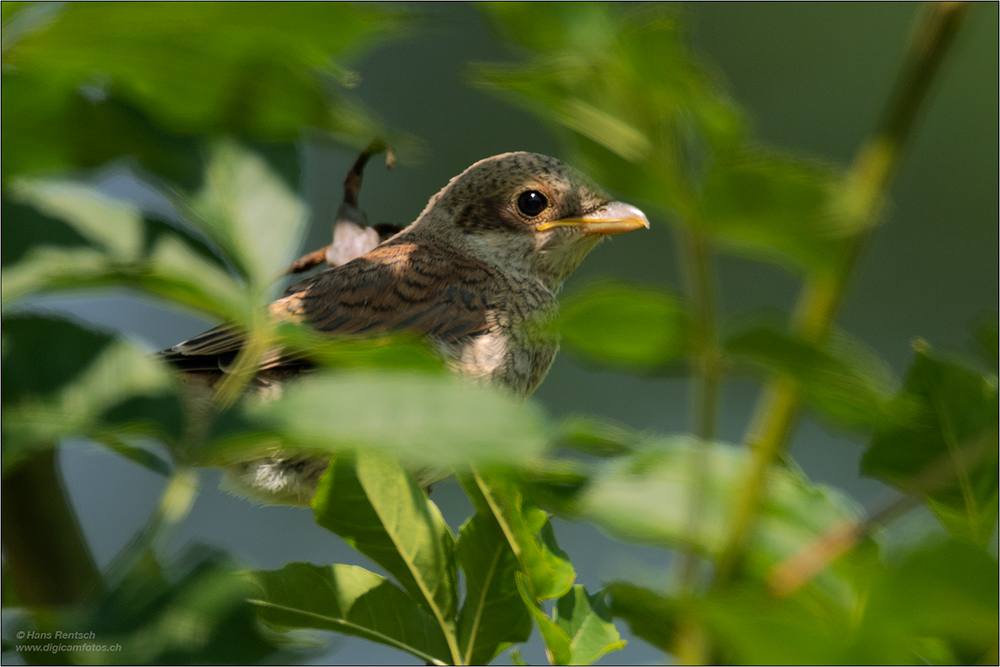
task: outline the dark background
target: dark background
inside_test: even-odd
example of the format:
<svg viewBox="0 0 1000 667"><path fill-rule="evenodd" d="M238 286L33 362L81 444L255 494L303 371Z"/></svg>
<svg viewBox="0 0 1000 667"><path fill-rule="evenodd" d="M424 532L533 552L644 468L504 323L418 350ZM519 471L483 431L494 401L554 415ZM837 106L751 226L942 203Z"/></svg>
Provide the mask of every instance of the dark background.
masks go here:
<svg viewBox="0 0 1000 667"><path fill-rule="evenodd" d="M839 325L874 348L901 377L911 356L910 341L921 336L936 346L965 345L969 319L998 302L998 5L990 3L975 6L932 91L900 171L882 225L874 232L844 305ZM750 115L759 141L784 151L845 167L874 123L899 64L917 5L900 3L698 3L678 7L690 26L693 47ZM360 202L372 221L410 222L432 194L472 162L500 152L525 150L558 155L558 147L543 125L526 113L468 85L469 63L516 59L492 34L475 8L466 5L429 3L409 8L426 15L419 28L370 52L351 67L361 76L356 93L390 125L424 139L426 150L419 163L402 163L389 173L373 160L366 174ZM223 548L251 566L272 568L293 560L363 563L337 536L317 528L308 510L255 506L216 490L218 473L205 470L201 495L177 542L203 541ZM94 445L63 448L62 465L68 487L96 557L104 565L150 516L164 479ZM651 380L588 369L561 355L535 397L553 416L581 412L617 419L635 428L667 433L687 430L687 381ZM41 298L35 306L68 312L143 340L151 350L164 348L216 324L117 293L105 292L82 299ZM618 237L598 248L567 284L567 291L599 276L681 287L670 228L652 214L653 229ZM622 576L649 582L667 581L668 552L620 544L589 526L556 521L557 536L577 567L580 582L592 588ZM796 433L792 455L814 480L842 487L871 509L893 496L886 486L858 476L861 438L828 431L807 416ZM799 288L796 278L768 265L722 256L716 263L722 315L766 303L789 309ZM300 152L301 193L314 209L307 250L327 243L343 177L355 156L351 151L303 146ZM734 380L725 385L718 433L723 440L741 441L756 395L756 384ZM316 657L323 662L404 663L409 657L386 647L353 639L337 639L331 651ZM454 527L469 513L468 503L455 483L436 484L433 497ZM662 653L634 640L624 650L604 657L607 664L662 661ZM892 543L934 529L933 520L918 513L896 524L886 538ZM101 175L107 189L133 197L143 196L122 168L111 166ZM537 636L522 654L530 664L547 661Z"/></svg>

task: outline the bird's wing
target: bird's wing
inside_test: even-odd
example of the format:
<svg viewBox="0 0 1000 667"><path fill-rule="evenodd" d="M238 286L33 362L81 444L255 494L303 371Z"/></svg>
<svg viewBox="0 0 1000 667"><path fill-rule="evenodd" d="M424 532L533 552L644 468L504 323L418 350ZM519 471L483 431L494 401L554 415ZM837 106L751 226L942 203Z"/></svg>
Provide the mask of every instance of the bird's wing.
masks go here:
<svg viewBox="0 0 1000 667"><path fill-rule="evenodd" d="M324 272L290 287L283 297L271 304L270 311L274 320L307 323L322 334L374 334L388 331L405 330L450 342L489 329L487 313L494 305L494 294L490 288L492 272L487 265L442 246L401 241L381 245L369 253L342 266ZM169 361L184 371L218 371L226 368L243 346L244 333L222 325L160 353ZM261 368L275 368L294 361L276 349L262 360Z"/></svg>

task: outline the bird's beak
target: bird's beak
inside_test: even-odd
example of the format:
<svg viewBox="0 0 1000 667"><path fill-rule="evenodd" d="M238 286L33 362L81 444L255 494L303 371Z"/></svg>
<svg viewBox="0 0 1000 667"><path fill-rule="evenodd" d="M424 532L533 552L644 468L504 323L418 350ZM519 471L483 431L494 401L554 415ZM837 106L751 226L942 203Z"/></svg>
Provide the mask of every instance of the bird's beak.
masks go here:
<svg viewBox="0 0 1000 667"><path fill-rule="evenodd" d="M634 206L620 202L615 201L595 211L579 218L566 218L540 224L536 228L537 232L559 227L577 227L581 233L611 235L629 232L642 228L649 228L649 223L644 213Z"/></svg>

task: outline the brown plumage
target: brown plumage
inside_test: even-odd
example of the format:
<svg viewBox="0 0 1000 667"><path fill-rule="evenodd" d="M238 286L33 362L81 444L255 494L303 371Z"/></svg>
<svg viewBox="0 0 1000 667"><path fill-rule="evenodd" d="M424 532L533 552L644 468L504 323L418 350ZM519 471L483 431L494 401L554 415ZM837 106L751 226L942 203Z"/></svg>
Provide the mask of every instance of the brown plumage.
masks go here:
<svg viewBox="0 0 1000 667"><path fill-rule="evenodd" d="M550 320L557 311L556 292L601 237L649 226L643 213L633 207L614 201L578 172L554 158L528 153L507 153L476 162L432 198L414 223L362 256L293 285L268 308L274 320L307 323L321 333L362 335L398 330L412 331L437 341L454 371L466 377L504 387L519 395L529 396L545 377L559 346L551 336L538 336L532 322ZM228 485L234 491L270 502L308 504L326 460L275 457L244 462L228 471ZM222 326L161 353L182 370L212 381L223 374L244 343L239 333ZM264 383L282 382L303 368L302 361L277 353L265 357L258 378Z"/></svg>

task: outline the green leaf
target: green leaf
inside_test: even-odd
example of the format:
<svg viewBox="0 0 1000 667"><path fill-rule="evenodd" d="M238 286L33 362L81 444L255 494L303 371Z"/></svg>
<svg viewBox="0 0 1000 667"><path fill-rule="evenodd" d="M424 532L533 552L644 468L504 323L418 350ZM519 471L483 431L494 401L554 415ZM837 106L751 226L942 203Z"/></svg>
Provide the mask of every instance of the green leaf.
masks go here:
<svg viewBox="0 0 1000 667"><path fill-rule="evenodd" d="M146 266L142 266L133 274L126 274L126 283L136 288L225 319L240 322L250 321L252 309L257 305L240 284L214 261L207 260L197 248L184 241L177 234L164 234L156 243L151 252Z"/></svg>
<svg viewBox="0 0 1000 667"><path fill-rule="evenodd" d="M611 282L592 286L563 300L560 309L559 330L568 349L602 363L641 369L661 367L685 354L689 346L689 316L680 299L666 290Z"/></svg>
<svg viewBox="0 0 1000 667"><path fill-rule="evenodd" d="M722 240L728 248L752 257L774 261L792 269L830 268L842 252L844 234L836 229L837 215L835 205L839 182L837 175L829 169L790 158L757 152L716 161L709 170L701 197L701 219L708 230Z"/></svg>
<svg viewBox="0 0 1000 667"><path fill-rule="evenodd" d="M626 642L622 640L611 619L611 615L604 601L605 592L601 591L589 596L583 586L577 585L557 601L554 617L556 623L570 639L570 647L572 658L571 664L591 664L607 653L624 647Z"/></svg>
<svg viewBox="0 0 1000 667"><path fill-rule="evenodd" d="M84 373L99 355L112 345L113 340L109 335L86 329L68 321L47 317L21 315L8 317L3 319L3 363L2 367L3 401L7 404L28 399L49 397Z"/></svg>
<svg viewBox="0 0 1000 667"><path fill-rule="evenodd" d="M527 641L531 632L531 619L516 587L515 575L519 570L519 563L494 516L477 512L460 529L457 549L458 561L465 575L466 596L459 616L458 628L460 649L464 664L488 664L508 645Z"/></svg>
<svg viewBox="0 0 1000 667"><path fill-rule="evenodd" d="M554 445L568 448L588 455L602 457L614 457L629 453L642 442L643 436L634 432L624 425L583 415L571 415L555 425L553 439Z"/></svg>
<svg viewBox="0 0 1000 667"><path fill-rule="evenodd" d="M445 635L451 656L458 660L455 626L457 613L457 589L454 538L437 509L411 475L394 458L372 451L360 451L355 456L339 454L321 481L313 502L314 515L319 524L344 538L347 542L391 573L418 604L429 613Z"/></svg>
<svg viewBox="0 0 1000 667"><path fill-rule="evenodd" d="M562 596L570 589L576 577L575 571L567 555L557 546L548 515L531 500L525 497L521 485L515 480L500 474L485 476L476 474L470 477L460 476L459 481L479 514L492 514L507 540L519 563L534 599L545 600Z"/></svg>
<svg viewBox="0 0 1000 667"><path fill-rule="evenodd" d="M847 614L839 606L819 603L813 598L807 605L798 599L777 599L765 588L747 585L715 590L700 598L672 597L627 583L614 583L609 588L612 595L611 609L614 616L624 618L637 636L666 652L677 651L678 642L687 641L686 633L705 634L712 651L710 661L722 664L851 664L847 650L851 637Z"/></svg>
<svg viewBox="0 0 1000 667"><path fill-rule="evenodd" d="M34 245L42 244L61 247L77 247L90 245L88 240L70 226L63 222L40 213L35 207L15 202L12 197L4 196L0 202L4 224L0 228L0 260L5 268L21 260Z"/></svg>
<svg viewBox="0 0 1000 667"><path fill-rule="evenodd" d="M426 338L404 333L394 333L361 338L354 336L334 336L321 334L306 326L293 323L281 323L276 330L282 349L297 351L319 365L330 368L355 368L374 367L427 372L446 372L446 366L442 357L433 349L432 345Z"/></svg>
<svg viewBox="0 0 1000 667"><path fill-rule="evenodd" d="M634 198L643 198L692 221L697 211L695 184L689 171L691 163L703 158L706 147L727 153L742 141L743 119L685 47L683 33L671 10L660 7L621 7L593 3L588 5L540 6L517 4L480 5L502 32L535 51L525 65L478 67L477 84L497 91L560 129L564 144L578 166L606 186Z"/></svg>
<svg viewBox="0 0 1000 667"><path fill-rule="evenodd" d="M570 644L571 640L563 630L539 608L538 604L531 592L527 578L521 573L516 574L516 583L524 604L531 614L538 628L546 647L546 654L551 665L566 665L571 664L572 652Z"/></svg>
<svg viewBox="0 0 1000 667"><path fill-rule="evenodd" d="M61 437L72 435L92 436L100 441L105 434L115 437L135 433L153 434L166 438L180 434L180 410L171 375L161 363L127 343L84 329L66 321L34 316L4 318L3 367L4 409L3 469L5 473L36 448L54 446ZM135 410L137 398L148 401L144 410ZM131 401L133 409L113 414Z"/></svg>
<svg viewBox="0 0 1000 667"><path fill-rule="evenodd" d="M4 78L3 111L6 131L4 174L77 165L89 166L138 151L143 165L178 174L177 166L190 158L189 138L192 134L244 136L266 141L297 141L304 126L349 133L363 130L367 142L378 124L367 120L345 92L350 78L337 61L398 29L402 15L382 8L329 5L283 7L265 5L246 8L211 5L60 6L13 37L5 27Z"/></svg>
<svg viewBox="0 0 1000 667"><path fill-rule="evenodd" d="M155 454L141 447L131 445L119 439L115 433L103 433L95 437L100 442L117 453L150 470L165 477L169 476L173 471L171 464ZM137 402L145 399L133 399L122 404L118 408L124 408L123 412L134 406Z"/></svg>
<svg viewBox="0 0 1000 667"><path fill-rule="evenodd" d="M558 600L552 618L548 617L532 599L523 576L519 574L517 580L518 588L537 625L545 643L551 665L590 665L606 653L623 648L626 642L621 640L604 602L604 591L589 596L583 586L575 585Z"/></svg>
<svg viewBox="0 0 1000 667"><path fill-rule="evenodd" d="M159 239L148 260L135 264L120 264L104 253L91 248L60 248L44 246L31 249L25 259L2 271L2 301L5 306L29 295L48 292L84 290L105 287L124 286L164 298L220 318L237 321L248 321L251 308L250 300L241 287L214 262L208 261L176 235L171 234Z"/></svg>
<svg viewBox="0 0 1000 667"><path fill-rule="evenodd" d="M667 597L644 588L626 583L619 582L609 585L608 590L611 595L610 610L613 616L625 619L634 635L666 652L676 650L676 636L684 604L680 600Z"/></svg>
<svg viewBox="0 0 1000 667"><path fill-rule="evenodd" d="M19 179L11 185L15 196L45 213L66 222L84 244L75 243L63 245L66 234L57 234L55 240L60 245L48 245L49 237L39 237L46 245L23 248L18 257L21 261L3 269L2 301L5 305L29 294L59 290L72 290L121 285L147 292L233 321L247 321L253 304L243 290L204 245L196 239L181 240L181 234L156 221L144 222L133 206L105 195L92 187L69 181L34 179ZM10 224L28 224L47 217L20 216ZM47 228L60 224L53 220Z"/></svg>
<svg viewBox="0 0 1000 667"><path fill-rule="evenodd" d="M594 522L615 537L630 541L673 548L685 547L707 557L718 556L725 544L737 495L751 461L747 449L719 443L706 443L680 436L651 441L637 454L599 462L592 482L578 494L575 506L566 510L571 517ZM797 553L840 521L857 520L862 510L845 495L820 485L815 485L786 468L774 466L769 473L769 496L764 504L748 554L747 572L763 578L774 565ZM831 598L845 603L854 598L848 581L835 564L816 577L810 585ZM701 491L698 526L690 525L695 488Z"/></svg>
<svg viewBox="0 0 1000 667"><path fill-rule="evenodd" d="M773 324L746 328L725 340L725 352L738 361L745 361L768 374L780 372L792 376L799 384L809 405L836 425L855 428L887 425L901 422L910 415L908 403L894 400L898 384L887 364L860 342L843 333L833 333L825 345L819 346L792 335Z"/></svg>
<svg viewBox="0 0 1000 667"><path fill-rule="evenodd" d="M958 539L919 549L908 556L904 562L888 570L874 585L866 605L864 616L858 625L860 632L859 644L873 653L886 644L898 644L907 649L906 659L913 660L913 655L920 650L916 640L927 637L942 640L950 646L959 664L976 663L996 651L1000 621L996 591L1000 585L997 562L982 550Z"/></svg>
<svg viewBox="0 0 1000 667"><path fill-rule="evenodd" d="M746 586L734 590L715 592L685 612L705 624L713 644L726 664L859 664L853 652L849 652L852 636L848 615L834 607L819 608L804 604L798 599L777 599L763 589ZM859 663L867 663L862 656Z"/></svg>
<svg viewBox="0 0 1000 667"><path fill-rule="evenodd" d="M475 387L448 375L370 370L357 370L313 375L288 386L281 399L248 407L247 416L269 427L269 438L278 433L301 448L323 451L340 451L358 448L375 448L397 456L412 466L442 469L470 464L518 463L533 458L542 452L546 444L545 431L539 409L514 397L486 388ZM265 443L234 436L221 439L210 446L209 455L223 458L232 454L246 454Z"/></svg>
<svg viewBox="0 0 1000 667"><path fill-rule="evenodd" d="M283 273L295 258L306 228L307 207L261 157L230 141L218 141L212 145L207 165L204 188L194 197L182 203L185 212L225 253L256 289L264 289Z"/></svg>
<svg viewBox="0 0 1000 667"><path fill-rule="evenodd" d="M282 650L274 635L263 631L247 598L250 587L228 558L201 549L191 551L178 561L165 567L147 551L139 557L112 566L107 578L108 586L96 599L76 608L31 616L39 623L31 628L41 632L81 633L80 641L54 642L75 649L48 655L48 659L61 664L254 664L264 661L282 662L294 659L296 655ZM30 661L38 657L29 653L23 656Z"/></svg>
<svg viewBox="0 0 1000 667"><path fill-rule="evenodd" d="M983 544L990 539L995 524L998 489L997 455L998 399L997 379L995 375L984 376L981 371L957 357L934 352L924 343L920 343L899 400L916 404L916 415L907 423L877 430L862 460L862 473L882 478L906 491L928 496L930 509L935 510L949 529Z"/></svg>
<svg viewBox="0 0 1000 667"><path fill-rule="evenodd" d="M510 650L508 655L510 660L512 664L524 667L528 667L528 663L524 661L520 654L520 651L515 648Z"/></svg>
<svg viewBox="0 0 1000 667"><path fill-rule="evenodd" d="M865 595L850 607L818 603L815 598L776 598L767 588L749 585L714 591L703 598L683 603L650 592L617 585L612 609L618 614L620 592L623 611L638 620L640 636L653 635L655 645L664 645L665 635L657 633L653 620L691 620L704 627L720 662L731 664L904 664L934 662L969 664L989 658L997 643L998 612L995 591L998 582L996 561L976 547L955 540L936 545L925 545L908 555L902 563L886 566L877 560L869 562ZM647 612L658 616L643 617Z"/></svg>
<svg viewBox="0 0 1000 667"><path fill-rule="evenodd" d="M319 566L308 563L289 563L279 570L249 572L248 577L260 591L251 595L250 602L258 607L258 614L266 623L283 629L314 628L352 635L397 648L429 663L447 664L450 658L447 643L440 627L409 596L386 579L360 567L340 564Z"/></svg>
<svg viewBox="0 0 1000 667"><path fill-rule="evenodd" d="M44 214L65 221L77 232L92 243L105 250L117 260L125 262L137 260L143 248L144 231L141 213L135 206L103 194L94 188L73 181L56 179L22 179L14 180L9 186L9 191L16 201L32 205Z"/></svg>

